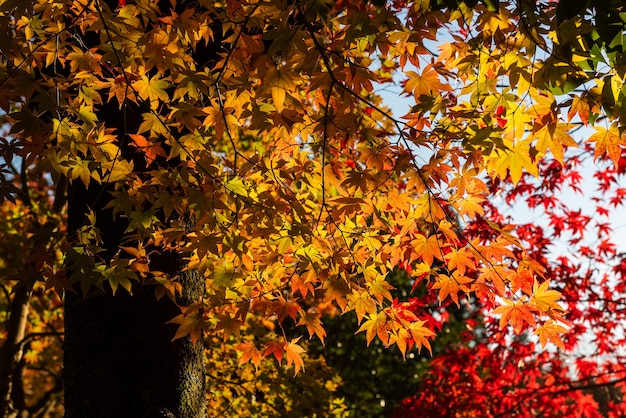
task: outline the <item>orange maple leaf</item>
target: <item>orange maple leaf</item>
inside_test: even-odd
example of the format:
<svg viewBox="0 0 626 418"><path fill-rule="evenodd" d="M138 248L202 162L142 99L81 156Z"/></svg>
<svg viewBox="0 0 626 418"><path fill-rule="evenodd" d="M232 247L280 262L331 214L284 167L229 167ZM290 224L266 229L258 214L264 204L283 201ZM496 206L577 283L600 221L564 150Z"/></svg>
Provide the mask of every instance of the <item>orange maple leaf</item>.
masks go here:
<svg viewBox="0 0 626 418"><path fill-rule="evenodd" d="M440 260L442 260L443 257L441 249L441 244L438 240L437 235L432 235L427 238L426 236L420 234L415 237L412 244L414 249L415 253L422 257L422 258L429 266L433 264L434 257Z"/></svg>
<svg viewBox="0 0 626 418"><path fill-rule="evenodd" d="M445 257L447 261L447 265L450 270L457 270L459 274L464 275L467 270L476 270L475 260L472 253L466 248L462 248L458 250L454 249L448 253Z"/></svg>
<svg viewBox="0 0 626 418"><path fill-rule="evenodd" d="M300 354L304 353L306 350L297 344L301 337L297 337L299 338L292 339L289 343L285 345L285 353L287 361L287 366L294 365L295 371L294 376L297 375L300 370L304 370L304 363L302 358Z"/></svg>
<svg viewBox="0 0 626 418"><path fill-rule="evenodd" d="M409 78L406 83L404 89L405 91L413 93L416 99L423 95L430 95L433 93L438 93L442 91L450 91L451 87L448 85L441 82L439 75L432 67L431 65L427 65L421 74L419 74L413 71L406 71L406 74Z"/></svg>
<svg viewBox="0 0 626 418"><path fill-rule="evenodd" d="M608 130L602 127L596 127L597 132L589 137L588 142L596 142L596 145L594 155L595 159L606 152L615 164L617 165L621 155L621 149L620 145L626 145L626 138L621 135L616 124L614 122Z"/></svg>
<svg viewBox="0 0 626 418"><path fill-rule="evenodd" d="M457 306L460 306L458 296L460 292L468 293L471 289L466 285L472 282L472 279L459 273L458 271L453 271L452 274L439 274L436 281L432 287L432 289L439 289L439 300L441 304L448 296L454 301Z"/></svg>
<svg viewBox="0 0 626 418"><path fill-rule="evenodd" d="M586 127L589 123L590 105L586 100L577 96L572 99L572 103L568 112L568 122L577 114Z"/></svg>
<svg viewBox="0 0 626 418"><path fill-rule="evenodd" d="M132 145L134 145L137 149L143 153L147 163L150 164L155 161L158 156L166 158L167 156L163 148L159 145L148 141L143 135L135 134L128 134L132 141Z"/></svg>
<svg viewBox="0 0 626 418"><path fill-rule="evenodd" d="M408 330L419 351L422 347L426 347L432 356L432 349L428 340L428 338L432 337L436 334L433 331L423 325L427 322L425 321L415 321L409 325Z"/></svg>
<svg viewBox="0 0 626 418"><path fill-rule="evenodd" d="M244 342L246 343L241 343L235 346L234 348L239 351L242 351L242 355L239 361L239 365L245 364L250 360L254 364L257 370L260 364L261 358L261 352L253 343L249 342Z"/></svg>
<svg viewBox="0 0 626 418"><path fill-rule="evenodd" d="M525 322L534 327L536 323L535 319L529 307L519 302L515 302L508 299L504 299L504 305L500 306L493 310L493 314L501 314L499 324L501 329L505 327L509 322L512 326L516 334L520 333Z"/></svg>
<svg viewBox="0 0 626 418"><path fill-rule="evenodd" d="M567 330L566 328L556 323L552 320L550 320L544 324L540 326L536 329L535 334L539 336L541 346L544 349L548 341L552 342L558 347L564 350L565 348L564 343L559 334L564 334Z"/></svg>
<svg viewBox="0 0 626 418"><path fill-rule="evenodd" d="M317 335L321 342L324 343L326 332L320 319L321 314L306 312L307 313L300 312L300 318L297 324L298 326L305 325L311 339L314 334Z"/></svg>
<svg viewBox="0 0 626 418"><path fill-rule="evenodd" d="M179 326L172 340L172 341L189 335L194 345L197 342L201 335L203 330L207 329L207 324L202 316L201 311L205 306L201 303L195 303L186 307L181 307L182 313L166 323L180 324Z"/></svg>

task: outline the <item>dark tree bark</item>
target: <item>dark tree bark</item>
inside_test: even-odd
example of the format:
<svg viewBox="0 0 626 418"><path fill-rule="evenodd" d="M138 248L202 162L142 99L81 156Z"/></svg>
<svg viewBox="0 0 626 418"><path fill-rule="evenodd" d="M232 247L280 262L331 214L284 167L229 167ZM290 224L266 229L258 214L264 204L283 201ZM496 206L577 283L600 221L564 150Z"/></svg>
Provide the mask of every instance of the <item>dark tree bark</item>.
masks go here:
<svg viewBox="0 0 626 418"><path fill-rule="evenodd" d="M203 350L201 342L194 345L188 337L171 342L176 326L164 324L179 312L172 302L166 298L156 301L153 287L136 289L133 295L119 294L115 296L100 294L87 296L67 295L65 317L66 325L64 364L66 418L162 417L194 418L205 416L205 395ZM186 298L192 297L200 291L197 274L189 271L182 281Z"/></svg>

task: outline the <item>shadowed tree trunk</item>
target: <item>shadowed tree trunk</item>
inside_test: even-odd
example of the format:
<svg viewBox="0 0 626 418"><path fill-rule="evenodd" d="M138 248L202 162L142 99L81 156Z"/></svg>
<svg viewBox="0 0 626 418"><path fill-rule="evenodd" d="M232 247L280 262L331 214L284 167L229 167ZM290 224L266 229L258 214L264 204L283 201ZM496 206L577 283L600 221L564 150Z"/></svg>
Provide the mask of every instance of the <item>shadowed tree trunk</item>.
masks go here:
<svg viewBox="0 0 626 418"><path fill-rule="evenodd" d="M65 300L65 338L64 359L65 405L67 418L116 418L165 417L192 418L205 416L205 395L203 349L201 340L194 345L189 337L172 341L177 326L165 323L181 312L169 298L156 299L154 286L135 284L131 295L121 288L114 297L108 292L92 289L85 294L67 292ZM85 189L82 183L75 182L69 189L68 231L71 237L85 222L85 214L89 208L94 210L106 253L110 256L120 247L127 220L113 218L110 210L105 210L108 192L102 193L98 184ZM178 275L183 291L177 302L182 305L188 305L201 297L205 281L194 271L181 272L184 264L183 255L164 251L158 255L151 255L150 267L171 276ZM116 112L109 109L99 117L113 119Z"/></svg>
<svg viewBox="0 0 626 418"><path fill-rule="evenodd" d="M0 349L0 415L4 418L11 418L17 416L18 411L13 404L14 385L22 356L26 322L29 308L29 299L32 288L32 284L23 284L15 289L13 298L11 301L6 330L6 337Z"/></svg>
<svg viewBox="0 0 626 418"><path fill-rule="evenodd" d="M194 345L189 337L172 341L177 325L166 323L181 312L167 296L157 301L154 285L134 283L131 295L121 288L114 297L106 284L104 292L93 288L83 295L77 282L77 293L66 292L65 313L64 379L66 418L135 418L162 417L193 418L205 416L205 381L203 347L201 339ZM123 244L128 219L113 216L112 211L105 208L111 197L108 185L92 182L87 189L80 181L75 181L68 189L68 233L71 240L86 222L86 215L91 209L96 215L96 226L100 232L104 252L98 255L109 260ZM143 156L127 144L124 137L127 132L136 131L143 109L136 106L123 106L121 110L115 102L102 106L97 117L108 127L115 127L122 150L120 158L134 161L134 171L149 176ZM194 271L181 272L185 266L184 255L156 249L150 256L150 268L164 273L170 277L179 276L182 292L176 303L184 306L198 300L204 291L204 280ZM186 219L186 228L193 227L193 220Z"/></svg>
<svg viewBox="0 0 626 418"><path fill-rule="evenodd" d="M65 368L66 418L95 417L171 417L184 418L201 417L205 415L205 400L203 354L202 343L193 345L189 337L171 342L176 326L164 324L179 312L167 297L157 301L152 287L136 288L132 296L121 294L114 296L100 294L84 297L69 294L66 300ZM183 299L190 299L202 290L197 274L189 271L182 280L184 292Z"/></svg>

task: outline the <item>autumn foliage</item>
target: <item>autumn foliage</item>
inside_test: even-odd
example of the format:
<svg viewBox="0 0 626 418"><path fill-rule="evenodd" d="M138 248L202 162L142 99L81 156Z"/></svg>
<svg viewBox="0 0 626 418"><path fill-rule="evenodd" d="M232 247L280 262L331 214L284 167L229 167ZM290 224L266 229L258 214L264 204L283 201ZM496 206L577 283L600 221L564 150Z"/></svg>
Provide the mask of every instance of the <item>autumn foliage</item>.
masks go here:
<svg viewBox="0 0 626 418"><path fill-rule="evenodd" d="M306 339L327 340L326 318L349 314L357 318L356 332L404 357L413 352L432 353L433 340L446 328L451 310L463 308L466 331L433 359L417 394L397 408L397 416L594 416L623 414L625 263L617 227L626 189L621 185L626 169L624 105L625 12L620 2L607 0L587 5L564 1L377 1L325 0L125 1L81 0L23 2L4 0L0 2L0 103L4 131L0 144L0 269L3 334L0 373L14 383L2 386L3 408L36 416L60 414L63 295L130 294L149 288L157 299L169 299L179 307L168 323L174 340L205 341L207 364L222 363L223 375L206 375L209 386L233 379L238 370L246 370L247 383L206 396L211 414L221 414L236 404L262 415L286 413L306 407L280 397L281 386L249 387L258 376L287 379L277 362L299 377L310 364L329 383L309 386L327 397L310 411L344 414L343 400L332 398L340 381L322 358L308 357ZM201 298L182 304L183 274L196 271L205 282ZM185 261L173 275L158 263L167 254L183 254ZM387 279L399 271L415 293L403 296ZM114 243L104 226L111 218L123 227ZM80 215L67 210L78 198L88 199ZM391 108L386 90L408 104ZM270 410L249 400L261 393ZM610 387L608 401L597 392ZM536 217L515 219L520 211Z"/></svg>

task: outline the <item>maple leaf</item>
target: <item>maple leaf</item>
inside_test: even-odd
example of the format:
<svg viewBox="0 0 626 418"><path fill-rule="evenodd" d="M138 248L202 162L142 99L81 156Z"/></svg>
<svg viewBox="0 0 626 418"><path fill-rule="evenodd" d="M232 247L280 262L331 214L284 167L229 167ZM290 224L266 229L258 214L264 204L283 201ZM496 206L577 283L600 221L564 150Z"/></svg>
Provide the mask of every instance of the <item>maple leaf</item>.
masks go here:
<svg viewBox="0 0 626 418"><path fill-rule="evenodd" d="M139 150L144 153L145 157L147 163L150 164L155 161L158 156L166 158L167 156L164 150L160 145L153 143L149 142L143 135L135 134L128 134L134 146Z"/></svg>
<svg viewBox="0 0 626 418"><path fill-rule="evenodd" d="M587 126L589 123L590 107L587 101L580 97L577 96L572 99L572 103L568 112L568 121L572 120L576 114L580 117L581 121Z"/></svg>
<svg viewBox="0 0 626 418"><path fill-rule="evenodd" d="M201 303L195 303L185 307L181 307L182 313L166 323L179 324L179 326L172 340L173 341L182 337L190 336L192 343L195 344L201 336L202 332L208 328L208 327L200 312L204 309L204 305Z"/></svg>
<svg viewBox="0 0 626 418"><path fill-rule="evenodd" d="M300 318L297 325L305 325L311 339L314 334L317 335L321 342L324 343L326 332L320 319L321 315L318 313L308 312L304 312L300 311Z"/></svg>
<svg viewBox="0 0 626 418"><path fill-rule="evenodd" d="M555 290L549 290L550 281L547 280L540 284L535 280L533 287L533 293L530 301L541 311L546 313L552 311L562 312L565 310L556 301L561 297L561 293Z"/></svg>
<svg viewBox="0 0 626 418"><path fill-rule="evenodd" d="M243 351L239 361L239 365L246 364L249 360L254 364L256 369L258 370L261 360L262 354L260 350L251 342L247 341L248 342L241 343L235 346L234 348L239 351Z"/></svg>
<svg viewBox="0 0 626 418"><path fill-rule="evenodd" d="M385 299L391 301L393 298L389 291L395 288L387 281L385 276L376 271L373 275L373 279L367 283L368 293L378 304L382 304Z"/></svg>
<svg viewBox="0 0 626 418"><path fill-rule="evenodd" d="M430 343L428 339L436 335L435 333L424 325L427 321L414 321L409 325L408 330L412 339L420 351L422 347L426 347L432 356L432 349Z"/></svg>
<svg viewBox="0 0 626 418"><path fill-rule="evenodd" d="M224 341L228 340L231 335L235 335L235 338L239 338L242 321L236 318L233 318L229 315L218 315L217 317L218 321L214 331L223 330L224 332Z"/></svg>
<svg viewBox="0 0 626 418"><path fill-rule="evenodd" d="M539 92L540 93L533 92L532 96L534 101L527 111L534 117L541 120L546 119L550 120L555 111L555 99L553 95L549 93Z"/></svg>
<svg viewBox="0 0 626 418"><path fill-rule="evenodd" d="M393 330L389 333L389 345L395 344L398 348L402 354L403 358L406 358L407 342L410 337L409 332L404 328L401 328Z"/></svg>
<svg viewBox="0 0 626 418"><path fill-rule="evenodd" d="M536 280L532 271L526 268L520 267L515 273L508 276L511 282L513 290L521 289L524 293L529 294L533 293L531 288L535 281Z"/></svg>
<svg viewBox="0 0 626 418"><path fill-rule="evenodd" d="M438 235L434 234L428 237L421 234L414 237L412 244L414 250L424 261L428 265L432 265L435 258L442 260L443 257L441 248L442 244L439 240Z"/></svg>
<svg viewBox="0 0 626 418"><path fill-rule="evenodd" d="M565 345L559 334L564 334L567 330L566 328L556 323L552 320L550 320L544 324L540 326L535 330L535 334L539 336L541 346L544 348L547 344L548 341L552 342L558 347L563 350L565 350Z"/></svg>
<svg viewBox="0 0 626 418"><path fill-rule="evenodd" d="M588 138L587 142L594 142L596 143L595 147L594 158L597 158L606 152L614 163L616 165L618 164L621 154L621 146L626 145L626 140L623 134L621 134L616 124L612 124L608 130L602 127L595 127L597 132L592 135Z"/></svg>
<svg viewBox="0 0 626 418"><path fill-rule="evenodd" d="M279 364L281 363L286 344L285 342L271 341L267 343L266 348L263 353L263 357L266 357L271 354L275 357Z"/></svg>
<svg viewBox="0 0 626 418"><path fill-rule="evenodd" d="M501 315L499 322L501 330L509 323L513 326L515 333L519 334L523 328L523 324L526 323L534 327L536 323L535 319L528 306L520 302L515 302L508 299L504 299L504 305L502 305L493 310L493 313Z"/></svg>
<svg viewBox="0 0 626 418"><path fill-rule="evenodd" d="M478 196L467 196L455 202L455 206L458 207L459 213L462 217L466 215L472 218L476 217L476 214L484 215L484 211L483 202L486 200L482 197Z"/></svg>
<svg viewBox="0 0 626 418"><path fill-rule="evenodd" d="M156 137L163 136L170 137L169 131L165 122L159 115L147 112L142 114L143 120L138 129L137 134L140 134L144 132L149 132L151 137Z"/></svg>
<svg viewBox="0 0 626 418"><path fill-rule="evenodd" d="M40 357L40 353L34 350L28 350L24 353L22 357L27 364L34 364L38 362Z"/></svg>
<svg viewBox="0 0 626 418"><path fill-rule="evenodd" d="M68 278L62 270L46 280L45 289L46 290L53 288L56 293L60 296L62 296L66 290L67 291L74 292L73 287L72 287Z"/></svg>
<svg viewBox="0 0 626 418"><path fill-rule="evenodd" d="M465 275L467 270L475 270L476 267L474 258L471 252L465 248L461 248L460 250L454 249L445 255L447 266L450 270L457 270L460 275Z"/></svg>
<svg viewBox="0 0 626 418"><path fill-rule="evenodd" d="M536 148L540 153L545 153L549 147L556 160L563 164L563 146L570 146L577 147L577 144L568 132L569 125L561 123L553 123L544 126L534 134L537 139Z"/></svg>
<svg viewBox="0 0 626 418"><path fill-rule="evenodd" d="M346 309L353 309L357 316L358 323L360 324L362 320L366 315L375 314L377 310L376 304L370 295L365 291L359 292L358 290L354 290L352 293L347 296L348 304Z"/></svg>
<svg viewBox="0 0 626 418"><path fill-rule="evenodd" d="M485 266L480 269L478 278L477 283L487 282L492 284L498 296L503 296L506 290L505 279L508 279L508 275L514 273L504 267L498 266Z"/></svg>
<svg viewBox="0 0 626 418"><path fill-rule="evenodd" d="M439 289L439 303L443 302L448 296L454 301L457 306L461 306L459 304L458 294L461 292L469 293L470 289L467 285L473 281L473 279L463 275L458 271L454 271L450 274L439 274L435 283L433 284L432 289Z"/></svg>
<svg viewBox="0 0 626 418"><path fill-rule="evenodd" d="M442 91L447 91L452 90L450 86L442 83L437 72L433 69L431 65L427 65L424 69L421 74L419 74L413 71L406 71L405 74L409 77L404 87L405 91L413 93L416 99L423 95L427 96L434 93L438 94Z"/></svg>
<svg viewBox="0 0 626 418"><path fill-rule="evenodd" d="M381 312L371 314L366 317L368 318L360 327L356 333L366 331L366 335L367 345L369 345L375 336L378 336L381 341L386 345L388 345L389 338L386 327L387 321L387 315L383 311L379 311Z"/></svg>
<svg viewBox="0 0 626 418"><path fill-rule="evenodd" d="M168 82L161 79L158 74L149 79L145 75L131 85L138 93L141 98L149 101L152 109L157 109L159 101L165 102L169 102L169 97L166 91L165 91L169 86Z"/></svg>
<svg viewBox="0 0 626 418"><path fill-rule="evenodd" d="M513 184L516 185L519 181L522 175L524 169L536 177L540 176L538 170L536 163L531 160L530 151L531 140L528 139L524 140L520 140L514 143L505 141L506 149L497 149L493 154L488 157L488 165L495 175L505 180L508 171L510 173Z"/></svg>
<svg viewBox="0 0 626 418"><path fill-rule="evenodd" d="M315 294L315 288L314 283L318 280L315 276L315 272L313 270L309 270L300 275L295 275L291 280L291 290L294 294L298 291L305 299L308 294Z"/></svg>
<svg viewBox="0 0 626 418"><path fill-rule="evenodd" d="M287 360L287 366L294 365L294 376L298 374L300 370L304 370L304 362L301 356L306 350L297 344L301 337L297 337L299 338L292 339L289 343L285 345L285 356Z"/></svg>

